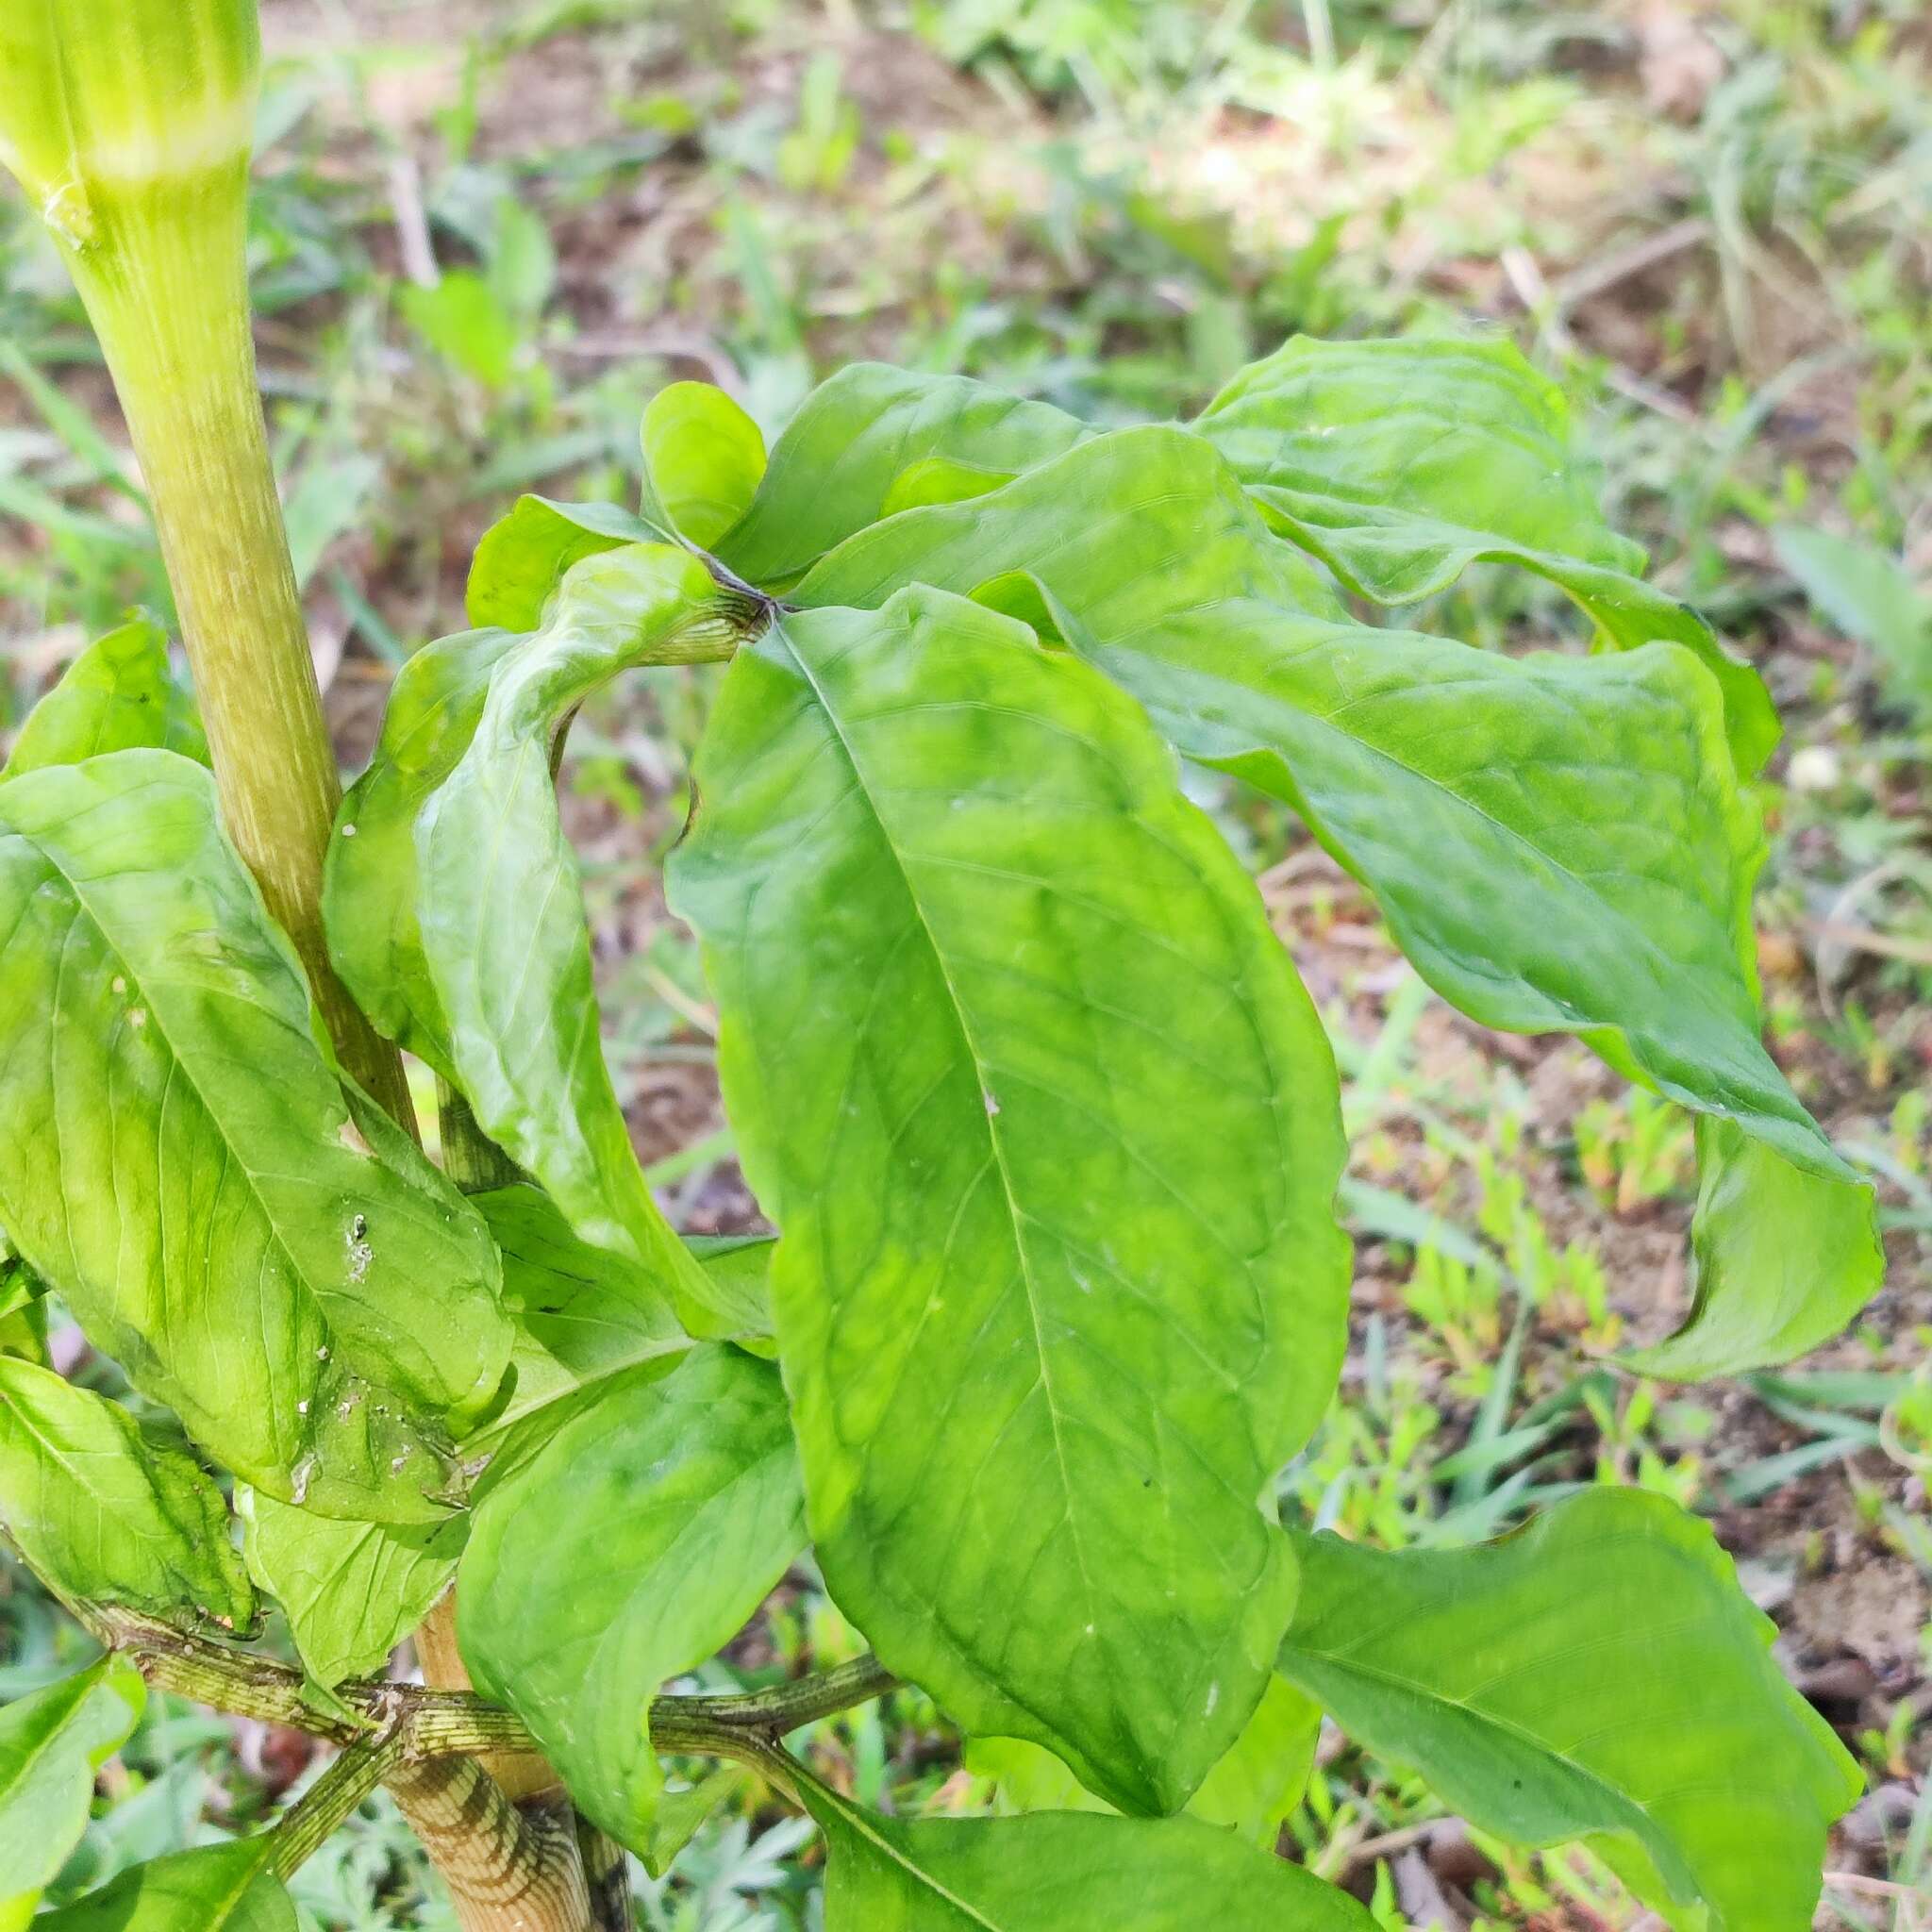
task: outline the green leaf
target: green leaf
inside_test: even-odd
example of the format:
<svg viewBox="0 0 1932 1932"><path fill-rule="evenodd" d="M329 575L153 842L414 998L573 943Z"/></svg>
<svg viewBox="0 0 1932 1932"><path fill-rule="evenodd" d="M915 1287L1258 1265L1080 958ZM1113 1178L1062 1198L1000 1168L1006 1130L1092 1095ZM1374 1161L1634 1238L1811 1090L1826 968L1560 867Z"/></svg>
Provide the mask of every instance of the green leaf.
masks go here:
<svg viewBox="0 0 1932 1932"><path fill-rule="evenodd" d="M1867 543L1807 526L1783 525L1772 531L1773 549L1823 618L1881 660L1890 686L1901 698L1924 710L1932 710L1932 595L1921 589L1900 560Z"/></svg>
<svg viewBox="0 0 1932 1932"><path fill-rule="evenodd" d="M498 1260L484 1225L408 1139L335 1065L294 954L220 828L210 774L173 753L135 749L10 780L0 793L0 1217L26 1261L62 1295L92 1339L229 1468L269 1493L331 1513L397 1521L435 1520L457 1474L443 1441L492 1400L508 1357L510 1328L498 1304Z"/></svg>
<svg viewBox="0 0 1932 1932"><path fill-rule="evenodd" d="M1328 1536L1298 1537L1304 1585L1280 1667L1363 1744L1417 1768L1447 1803L1480 1829L1531 1847L1586 1839L1654 1906L1708 1907L1712 1932L1802 1932L1812 1924L1828 1826L1857 1797L1863 1779L1831 1731L1778 1674L1770 1654L1774 1626L1749 1603L1708 1527L1660 1497L1637 1491L1591 1490L1553 1508L1512 1536L1473 1550L1375 1553Z"/></svg>
<svg viewBox="0 0 1932 1932"><path fill-rule="evenodd" d="M1694 611L1642 583L1642 548L1611 531L1598 509L1598 473L1577 456L1565 398L1505 340L1424 339L1329 342L1299 337L1235 375L1192 426L1226 458L1277 529L1327 564L1354 591L1386 604L1408 603L1446 589L1474 561L1511 562L1564 589L1620 650L1664 639L1686 646L1719 681L1737 765L1748 776L1762 768L1780 729L1758 674L1724 652Z"/></svg>
<svg viewBox="0 0 1932 1932"><path fill-rule="evenodd" d="M834 546L884 516L902 475L938 458L953 468L1005 477L1057 456L1091 433L1078 420L1043 403L1023 401L969 377L924 375L868 361L847 366L811 393L779 439L756 496L742 518L715 546L724 561L752 582L774 589L791 581Z"/></svg>
<svg viewBox="0 0 1932 1932"><path fill-rule="evenodd" d="M205 1621L245 1631L255 1621L254 1592L229 1534L228 1510L219 1489L189 1456L145 1437L126 1409L27 1360L0 1357L0 1523L31 1567L70 1600L126 1607L185 1624Z"/></svg>
<svg viewBox="0 0 1932 1932"><path fill-rule="evenodd" d="M665 524L702 549L709 549L739 521L751 503L767 465L764 440L756 423L725 391L705 382L686 381L672 384L656 394L643 412L641 434L645 480L645 510L654 523Z"/></svg>
<svg viewBox="0 0 1932 1932"><path fill-rule="evenodd" d="M1750 1138L1738 1124L1706 1116L1696 1123L1700 1188L1691 1242L1692 1308L1684 1324L1663 1342L1627 1354L1624 1364L1639 1374L1683 1381L1737 1374L1740 1367L1779 1363L1802 1356L1840 1332L1882 1282L1886 1262L1870 1189L1788 1163L1767 1145Z"/></svg>
<svg viewBox="0 0 1932 1932"><path fill-rule="evenodd" d="M665 1374L691 1346L659 1283L641 1267L579 1240L550 1199L533 1186L518 1185L470 1197L488 1223L503 1255L505 1302L517 1324L512 1380L505 1408L491 1418L490 1434L466 1447L472 1455L500 1441L504 1431L613 1376L655 1361Z"/></svg>
<svg viewBox="0 0 1932 1932"><path fill-rule="evenodd" d="M673 532L646 522L621 507L603 503L569 504L526 494L484 535L474 555L465 595L472 625L525 632L539 628L548 601L571 566L588 557L629 543L666 541Z"/></svg>
<svg viewBox="0 0 1932 1932"><path fill-rule="evenodd" d="M708 1820L747 1785L751 1774L744 1767L724 1764L710 1772L692 1787L661 1792L649 1831L637 1852L648 1874L655 1879L664 1877L680 1853L686 1848Z"/></svg>
<svg viewBox="0 0 1932 1932"><path fill-rule="evenodd" d="M236 1499L244 1523L247 1567L256 1583L281 1606L304 1667L315 1683L329 1690L347 1678L382 1675L393 1648L417 1625L448 1588L464 1544L469 1518L459 1514L440 1524L371 1524L327 1519L250 1490Z"/></svg>
<svg viewBox="0 0 1932 1932"><path fill-rule="evenodd" d="M834 609L790 618L738 656L695 764L704 805L670 872L673 904L700 932L720 1006L721 1075L751 1183L781 1229L772 1290L822 1564L834 1595L893 1669L926 1687L967 1729L1046 1743L1123 1809L1177 1809L1239 1734L1258 1702L1294 1584L1256 1498L1308 1434L1333 1391L1342 1342L1348 1251L1330 1212L1342 1154L1332 1060L1310 1005L1233 855L1176 789L1174 762L1134 707L1075 659L1042 653L1024 627L953 597L913 590L874 614Z"/></svg>
<svg viewBox="0 0 1932 1932"><path fill-rule="evenodd" d="M565 1780L578 1807L614 1838L641 1851L649 1845L663 1776L647 1728L647 1707L665 1682L715 1654L752 1615L805 1543L803 1507L783 1389L773 1367L725 1346L701 1348L666 1378L648 1366L611 1379L526 1463L480 1500L459 1574L458 1629L463 1657L479 1688L522 1717Z"/></svg>
<svg viewBox="0 0 1932 1932"><path fill-rule="evenodd" d="M0 774L2 780L51 765L74 764L97 754L132 747L156 745L208 763L208 749L192 697L175 679L169 667L166 634L149 619L138 618L101 637L76 658L58 683L31 711Z"/></svg>
<svg viewBox="0 0 1932 1932"><path fill-rule="evenodd" d="M447 361L491 391L507 389L516 370L521 333L516 321L489 281L472 269L458 269L444 274L434 284L407 283L397 291L397 304L406 321Z"/></svg>
<svg viewBox="0 0 1932 1932"><path fill-rule="evenodd" d="M1232 1831L1272 1851L1283 1824L1303 1799L1313 1763L1322 1715L1320 1707L1278 1674L1271 1678L1257 1712L1234 1746L1213 1769L1187 1807L1188 1815ZM1020 1739L988 1739L969 1740L964 1757L969 1771L997 1780L999 1804L1005 1814L1047 1810L1111 1812L1113 1808L1091 1794L1053 1753Z"/></svg>
<svg viewBox="0 0 1932 1932"><path fill-rule="evenodd" d="M86 1830L97 1771L130 1737L145 1706L146 1687L139 1673L124 1660L105 1656L84 1671L0 1707L0 1924L6 1924L9 1910L29 1916L35 1895L55 1878Z"/></svg>
<svg viewBox="0 0 1932 1932"><path fill-rule="evenodd" d="M552 741L579 704L625 668L711 654L742 614L694 557L673 547L635 545L579 562L567 575L543 629L497 660L473 739L417 816L418 919L427 974L448 1024L451 1066L484 1131L544 1189L580 1237L641 1270L672 1297L685 1326L694 1334L727 1334L737 1309L719 1306L708 1275L677 1240L657 1208L637 1159L603 1054L578 866L560 822L551 767Z"/></svg>
<svg viewBox="0 0 1932 1932"><path fill-rule="evenodd" d="M1765 1152L1707 1202L1700 1241L1724 1373L1779 1360L1842 1326L1881 1280L1873 1195L1807 1114L1759 1041L1749 894L1762 848L1755 814L1738 792L1711 683L1683 648L1666 642L1607 658L1512 659L1436 638L1350 624L1286 547L1271 541L1221 459L1183 431L1149 427L1101 438L969 505L914 510L851 540L793 591L805 605L875 605L910 580L1026 608L1137 697L1174 745L1295 806L1329 850L1376 895L1399 943L1431 985L1475 1019L1505 1029L1574 1031L1625 1074L1749 1133ZM1717 1214L1743 1179L1823 1217L1809 1241L1808 1313L1792 1320L1795 1276L1768 1276L1746 1213Z"/></svg>
<svg viewBox="0 0 1932 1932"><path fill-rule="evenodd" d="M1165 1932L1200 1923L1205 1916L1248 1932L1373 1932L1376 1923L1354 1898L1307 1873L1193 1819L1141 1820L1047 1811L1011 1819L908 1822L866 1812L808 1781L801 1793L828 1843L825 1932L1064 1932L1077 1926L1118 1928L1118 1932Z"/></svg>
<svg viewBox="0 0 1932 1932"><path fill-rule="evenodd" d="M507 629L484 629L443 638L411 656L394 680L377 745L369 767L349 791L339 810L325 869L323 913L333 964L366 1015L384 1035L454 1079L446 1019L424 958L417 911L418 883L415 824L425 804L458 763L475 733L495 665L524 640Z"/></svg>
<svg viewBox="0 0 1932 1932"><path fill-rule="evenodd" d="M35 1932L297 1932L298 1922L291 1899L273 1869L273 1841L258 1836L172 1854L130 1869L79 1902L34 1920Z"/></svg>

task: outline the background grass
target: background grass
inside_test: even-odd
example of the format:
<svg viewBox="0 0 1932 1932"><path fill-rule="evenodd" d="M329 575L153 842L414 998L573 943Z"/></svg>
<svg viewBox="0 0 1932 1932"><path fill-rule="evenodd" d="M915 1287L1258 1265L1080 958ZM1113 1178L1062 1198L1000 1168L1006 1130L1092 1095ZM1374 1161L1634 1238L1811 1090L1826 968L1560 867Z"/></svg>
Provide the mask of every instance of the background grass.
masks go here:
<svg viewBox="0 0 1932 1932"><path fill-rule="evenodd" d="M1871 1792L1836 1839L1821 1925L1932 1929L1932 1516L1931 1276L1932 854L1926 843L1932 716L1932 30L1921 0L265 0L272 62L252 233L261 361L316 652L346 764L360 760L396 664L459 617L469 549L516 492L632 497L641 404L678 375L724 382L773 433L813 381L856 355L979 375L1112 423L1186 410L1280 337L1479 325L1507 330L1578 399L1615 516L1769 677L1790 729L1762 791L1773 846L1758 910L1774 1044L1802 1094L1884 1188L1892 1283L1849 1339L1789 1372L1687 1391L1632 1382L1591 1363L1619 1339L1662 1333L1681 1309L1691 1165L1686 1119L1618 1086L1572 1043L1487 1037L1425 993L1353 886L1277 811L1205 778L1197 790L1253 864L1334 1035L1356 1153L1345 1203L1359 1241L1354 1342L1338 1409L1283 1484L1291 1505L1388 1545L1469 1541L1585 1482L1641 1483L1709 1513L1781 1633L1780 1657L1868 1766ZM703 977L657 891L708 685L697 672L632 686L578 724L566 780L600 942L608 1044L642 1155L684 1225L735 1228L753 1215L718 1107ZM168 594L108 385L54 253L12 202L0 204L0 725L132 603L167 612ZM1406 1774L1331 1737L1284 1848L1366 1896L1389 1926L1654 1927L1588 1855L1520 1856L1465 1830ZM244 1826L313 1770L306 1744L161 1700L103 1783L97 1819L59 1896L162 1849ZM658 1884L639 1883L641 1924L687 1932L813 1925L818 1905L805 1833L750 1789ZM810 1740L825 1775L899 1810L974 1810L991 1802L929 1705L904 1693ZM328 1928L446 1927L449 1910L393 1812L376 1803L300 1879L304 1909ZM854 1653L858 1641L802 1569L714 1675L748 1684ZM1570 621L1547 586L1482 570L1405 621L1505 648L1536 643ZM76 1641L20 1574L0 1564L0 1697L67 1666ZM62 1361L110 1390L119 1378L67 1331Z"/></svg>

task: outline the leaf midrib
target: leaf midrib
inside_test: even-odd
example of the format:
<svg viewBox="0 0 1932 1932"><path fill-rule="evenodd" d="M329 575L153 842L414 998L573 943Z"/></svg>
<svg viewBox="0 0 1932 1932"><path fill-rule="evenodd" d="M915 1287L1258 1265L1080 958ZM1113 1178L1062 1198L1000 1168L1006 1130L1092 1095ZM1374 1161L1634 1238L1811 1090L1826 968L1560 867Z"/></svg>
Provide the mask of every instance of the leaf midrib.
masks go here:
<svg viewBox="0 0 1932 1932"><path fill-rule="evenodd" d="M838 744L895 870L946 991L949 1007L974 1069L981 1095L991 1093L989 1067L974 1038L947 961L854 747L821 682L780 625L772 630L807 683ZM982 1120L991 1160L999 1173L1039 1361L1041 1385L1048 1413L1065 1507L1064 1518L1088 1604L1094 1599L1094 1585L1082 1543L1059 1409L1055 1397L1039 1302L1023 1229L1025 1217L1018 1200L994 1116L983 1108L974 1110Z"/></svg>

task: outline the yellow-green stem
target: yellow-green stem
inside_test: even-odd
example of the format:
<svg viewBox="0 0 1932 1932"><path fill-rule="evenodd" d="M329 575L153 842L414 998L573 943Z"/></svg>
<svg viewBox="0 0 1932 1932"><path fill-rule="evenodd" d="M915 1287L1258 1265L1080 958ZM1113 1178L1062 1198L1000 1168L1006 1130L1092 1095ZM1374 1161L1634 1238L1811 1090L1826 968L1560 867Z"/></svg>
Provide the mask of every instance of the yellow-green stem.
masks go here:
<svg viewBox="0 0 1932 1932"><path fill-rule="evenodd" d="M329 966L320 916L321 868L341 791L277 498L258 396L243 269L244 157L191 175L92 192L86 238L69 240L67 253L112 372L153 508L215 767L225 823L276 919L296 945L343 1065L402 1121L413 1120L398 1055L370 1028Z"/></svg>

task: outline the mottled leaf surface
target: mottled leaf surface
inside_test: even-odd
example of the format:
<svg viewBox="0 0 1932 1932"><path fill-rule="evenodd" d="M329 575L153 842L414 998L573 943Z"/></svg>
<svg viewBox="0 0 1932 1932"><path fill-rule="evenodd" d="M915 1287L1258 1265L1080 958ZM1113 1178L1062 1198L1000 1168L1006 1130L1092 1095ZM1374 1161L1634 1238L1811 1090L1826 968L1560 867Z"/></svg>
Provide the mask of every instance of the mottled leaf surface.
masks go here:
<svg viewBox="0 0 1932 1932"><path fill-rule="evenodd" d="M580 1808L621 1842L647 1849L663 1778L648 1732L647 1707L665 1682L715 1654L748 1621L805 1543L804 1506L783 1390L775 1369L730 1347L701 1348L666 1378L648 1366L608 1378L532 1458L482 1497L459 1574L458 1627L463 1657L479 1688L517 1711L557 1767Z"/></svg>
<svg viewBox="0 0 1932 1932"><path fill-rule="evenodd" d="M69 1599L127 1607L180 1624L211 1623L244 1631L254 1622L254 1600L245 1571L230 1539L227 1507L216 1484L190 1457L146 1437L125 1408L28 1360L0 1357L0 1524L33 1569Z"/></svg>
<svg viewBox="0 0 1932 1932"><path fill-rule="evenodd" d="M30 713L0 774L2 780L50 765L72 764L104 752L144 746L164 748L207 763L208 748L191 695L171 673L165 633L149 620L137 618L88 645Z"/></svg>
<svg viewBox="0 0 1932 1932"><path fill-rule="evenodd" d="M1642 548L1609 529L1598 508L1599 473L1577 456L1565 398L1505 340L1422 339L1329 342L1298 337L1233 377L1191 426L1224 455L1277 529L1329 565L1351 589L1382 603L1407 603L1446 589L1474 561L1511 562L1564 589L1619 649L1665 639L1696 655L1723 690L1731 745L1742 772L1755 774L1777 741L1780 727L1760 677L1723 649L1696 612L1644 584Z"/></svg>
<svg viewBox="0 0 1932 1932"><path fill-rule="evenodd" d="M1806 1113L1759 1040L1749 897L1762 845L1755 814L1738 793L1714 689L1691 656L1670 642L1596 658L1509 658L1436 638L1352 624L1288 550L1270 541L1225 464L1184 431L1151 427L1100 438L972 504L913 510L852 540L817 567L793 592L803 604L876 605L909 579L1027 608L1137 697L1178 748L1287 800L1379 901L1397 940L1431 985L1479 1021L1511 1030L1575 1031L1624 1073L1747 1133L1768 1155L1744 1174L1775 1193L1781 1173L1824 1217L1809 1245L1808 1318L1794 1323L1776 1306L1797 1289L1763 1278L1739 1215L1705 1219L1700 1237L1729 1372L1779 1358L1840 1324L1879 1285L1873 1196Z"/></svg>
<svg viewBox="0 0 1932 1932"><path fill-rule="evenodd" d="M847 366L810 393L775 445L760 487L743 517L715 546L725 562L752 582L774 588L789 583L841 541L888 514L896 486L924 464L943 464L942 496L971 494L963 480L974 474L1000 480L1061 453L1091 433L1080 421L1046 404L1024 401L968 377L927 375L864 361ZM926 469L906 491L914 496L936 488L940 474Z"/></svg>
<svg viewBox="0 0 1932 1932"><path fill-rule="evenodd" d="M0 1707L0 1924L11 1909L25 1922L38 1891L53 1880L86 1831L97 1771L131 1736L145 1705L146 1686L137 1671L124 1660L106 1656L80 1673Z"/></svg>
<svg viewBox="0 0 1932 1932"><path fill-rule="evenodd" d="M767 465L764 440L756 423L727 392L708 383L688 381L671 384L655 395L643 412L640 435L644 464L646 515L652 522L665 525L701 548L708 549L741 519L752 501Z"/></svg>
<svg viewBox="0 0 1932 1932"><path fill-rule="evenodd" d="M380 1524L333 1520L249 1490L237 1497L244 1523L246 1565L255 1582L281 1607L306 1672L327 1690L348 1678L384 1675L391 1650L414 1629L449 1586L464 1543L469 1519L459 1514L439 1524Z"/></svg>
<svg viewBox="0 0 1932 1932"><path fill-rule="evenodd" d="M333 1513L399 1521L433 1519L455 1474L441 1442L492 1399L508 1357L509 1328L498 1303L498 1260L484 1225L415 1147L334 1065L294 954L219 827L210 774L174 753L133 749L10 780L0 799L0 1216L18 1249L142 1391L173 1407L198 1441L258 1488Z"/></svg>
<svg viewBox="0 0 1932 1932"><path fill-rule="evenodd" d="M1355 1899L1307 1872L1194 1819L1141 1820L1050 1811L1001 1820L905 1821L866 1812L820 1786L807 1785L805 1800L827 1840L826 1932L1068 1932L1072 1927L1107 1926L1110 1932L1194 1932L1206 1916L1230 1932L1373 1932L1375 1922Z"/></svg>
<svg viewBox="0 0 1932 1932"><path fill-rule="evenodd" d="M1708 1527L1663 1498L1637 1491L1590 1490L1500 1541L1469 1550L1376 1553L1328 1536L1299 1537L1304 1584L1280 1666L1359 1742L1418 1769L1450 1807L1482 1829L1526 1846L1585 1839L1654 1905L1707 1907L1712 1932L1806 1932L1817 1901L1827 1827L1857 1796L1863 1778L1828 1727L1780 1675L1769 1654L1775 1629L1745 1596Z"/></svg>
<svg viewBox="0 0 1932 1932"><path fill-rule="evenodd" d="M447 1024L450 1062L483 1130L543 1188L580 1237L641 1270L671 1297L692 1333L727 1333L734 1310L715 1305L708 1278L671 1231L646 1186L603 1053L579 869L559 818L551 763L553 741L577 705L627 667L704 655L741 617L695 558L666 545L631 545L573 567L542 629L496 661L474 736L415 820L420 938L430 982Z"/></svg>
<svg viewBox="0 0 1932 1932"><path fill-rule="evenodd" d="M291 1899L272 1869L270 1842L256 1837L175 1853L131 1868L76 1904L42 1916L33 1923L46 1932L297 1932L298 1922Z"/></svg>
<svg viewBox="0 0 1932 1932"><path fill-rule="evenodd" d="M672 868L673 903L700 931L720 1006L722 1079L751 1183L781 1229L772 1289L821 1561L833 1593L891 1667L929 1689L967 1729L1046 1743L1124 1809L1177 1809L1236 1739L1260 1697L1294 1582L1256 1499L1313 1426L1332 1390L1342 1345L1347 1249L1330 1212L1341 1155L1333 1063L1310 1005L1234 857L1176 788L1174 761L1134 707L1074 658L1041 652L1024 628L954 597L919 590L871 612L808 612L764 635L733 663L697 761L704 808Z"/></svg>

